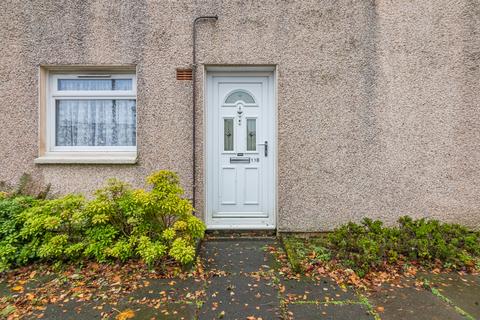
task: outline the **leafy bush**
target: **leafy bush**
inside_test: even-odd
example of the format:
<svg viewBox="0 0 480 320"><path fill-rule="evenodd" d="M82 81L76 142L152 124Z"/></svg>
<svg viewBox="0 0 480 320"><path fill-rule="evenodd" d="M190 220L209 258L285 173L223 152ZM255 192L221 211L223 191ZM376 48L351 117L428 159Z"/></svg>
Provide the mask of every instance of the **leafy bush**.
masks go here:
<svg viewBox="0 0 480 320"><path fill-rule="evenodd" d="M415 220L408 217L401 217L399 221L399 227L384 227L381 221L374 221L365 218L360 225L351 222L336 229L327 237L326 245L338 261L345 266L353 269L361 276L375 268L381 268L384 263L396 263L400 261L413 262L429 267L440 264L444 267L458 269L474 267L480 259L480 233L471 231L464 227L457 224L442 223L436 220L427 220L423 219Z"/></svg>
<svg viewBox="0 0 480 320"><path fill-rule="evenodd" d="M50 260L63 258L66 251L71 251L70 246L75 245L83 240L84 231L89 223L83 212L85 200L82 196L74 195L68 195L62 198L51 200L38 201L35 205L21 213L23 225L19 233L19 235L25 245L22 249L26 258L21 262L26 262L27 259L41 258L45 260Z"/></svg>
<svg viewBox="0 0 480 320"><path fill-rule="evenodd" d="M195 242L204 236L205 227L202 221L192 215L193 208L189 201L182 197L183 193L176 174L168 171L158 171L147 177L147 183L152 186L150 190L133 189L127 184L116 179L109 180L105 188L96 191L92 200L87 200L81 195L69 195L53 200L42 200L5 194L0 199L0 270L4 270L13 265L21 265L33 260L54 261L85 259L93 259L100 262L115 260L141 259L150 265L168 259L172 259L182 264L190 264L195 258Z"/></svg>
<svg viewBox="0 0 480 320"><path fill-rule="evenodd" d="M0 195L0 271L9 267L11 263L15 261L20 262L24 261L24 252L21 250L23 245L19 234L24 222L24 220L21 214L25 210L35 205L37 201L30 197L18 196L20 197L9 198L5 192Z"/></svg>
<svg viewBox="0 0 480 320"><path fill-rule="evenodd" d="M428 220L423 219L417 220L413 220L408 217L404 217L399 220L400 226L400 233L402 236L402 241L399 250L411 260L417 260L424 263L432 263L436 261L442 261L446 267L454 268L469 267L474 266L475 262L480 256L480 232L473 232L462 226L457 224L451 224L441 223L435 220Z"/></svg>

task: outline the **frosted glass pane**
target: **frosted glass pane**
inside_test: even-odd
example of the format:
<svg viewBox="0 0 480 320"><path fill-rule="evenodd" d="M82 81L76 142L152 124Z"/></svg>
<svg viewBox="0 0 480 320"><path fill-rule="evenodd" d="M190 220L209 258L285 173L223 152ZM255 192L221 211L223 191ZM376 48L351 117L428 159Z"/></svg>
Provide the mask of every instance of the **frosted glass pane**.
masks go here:
<svg viewBox="0 0 480 320"><path fill-rule="evenodd" d="M246 92L242 91L236 91L232 93L226 98L225 103L234 103L238 101L242 101L245 103L255 103L255 101L251 95Z"/></svg>
<svg viewBox="0 0 480 320"><path fill-rule="evenodd" d="M247 138L246 136L247 142L247 151L255 151L256 149L256 119L247 119Z"/></svg>
<svg viewBox="0 0 480 320"><path fill-rule="evenodd" d="M224 119L224 151L232 151L235 149L234 148L233 144L234 140L233 119Z"/></svg>
<svg viewBox="0 0 480 320"><path fill-rule="evenodd" d="M136 146L136 101L131 99L127 100L112 100L108 99L82 100L69 99L67 100L56 100L56 132L55 134L56 146Z"/></svg>
<svg viewBox="0 0 480 320"><path fill-rule="evenodd" d="M58 90L61 91L71 90L72 91L86 91L111 90L115 91L120 90L132 90L132 79L58 79Z"/></svg>

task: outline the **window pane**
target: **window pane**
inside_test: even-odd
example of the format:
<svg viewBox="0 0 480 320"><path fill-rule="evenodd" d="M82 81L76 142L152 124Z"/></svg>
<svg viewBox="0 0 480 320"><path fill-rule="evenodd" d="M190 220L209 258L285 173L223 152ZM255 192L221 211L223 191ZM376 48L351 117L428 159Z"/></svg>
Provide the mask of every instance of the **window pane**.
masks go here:
<svg viewBox="0 0 480 320"><path fill-rule="evenodd" d="M78 91L82 91L87 90L91 91L106 90L132 90L132 79L58 79L58 90L63 91L67 90Z"/></svg>
<svg viewBox="0 0 480 320"><path fill-rule="evenodd" d="M234 149L233 142L234 142L233 119L224 119L224 151L233 151Z"/></svg>
<svg viewBox="0 0 480 320"><path fill-rule="evenodd" d="M235 91L232 93L226 98L225 103L234 103L238 101L242 101L245 103L255 103L255 102L252 96L246 92L244 91Z"/></svg>
<svg viewBox="0 0 480 320"><path fill-rule="evenodd" d="M136 146L136 100L78 100L70 99L68 100L56 100L56 146Z"/></svg>
<svg viewBox="0 0 480 320"><path fill-rule="evenodd" d="M247 151L255 151L256 149L256 119L247 119Z"/></svg>

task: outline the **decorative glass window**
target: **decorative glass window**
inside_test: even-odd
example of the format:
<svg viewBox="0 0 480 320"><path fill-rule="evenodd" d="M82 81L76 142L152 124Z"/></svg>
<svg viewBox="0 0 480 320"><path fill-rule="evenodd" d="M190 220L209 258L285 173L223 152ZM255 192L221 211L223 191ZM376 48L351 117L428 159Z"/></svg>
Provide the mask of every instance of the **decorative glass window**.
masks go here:
<svg viewBox="0 0 480 320"><path fill-rule="evenodd" d="M51 76L50 82L49 101L47 109L48 119L47 131L49 152L68 151L136 151L136 93L135 76L131 74L101 75L95 75L56 74Z"/></svg>
<svg viewBox="0 0 480 320"><path fill-rule="evenodd" d="M246 150L249 151L256 151L256 119L247 119L247 124L246 128L247 136L246 135L247 146Z"/></svg>
<svg viewBox="0 0 480 320"><path fill-rule="evenodd" d="M255 102L254 98L248 93L242 90L236 90L228 95L224 102L227 104L233 104L237 102L238 101L242 101L247 104L254 104Z"/></svg>
<svg viewBox="0 0 480 320"><path fill-rule="evenodd" d="M233 151L234 149L234 119L230 118L226 119L224 119L224 151Z"/></svg>

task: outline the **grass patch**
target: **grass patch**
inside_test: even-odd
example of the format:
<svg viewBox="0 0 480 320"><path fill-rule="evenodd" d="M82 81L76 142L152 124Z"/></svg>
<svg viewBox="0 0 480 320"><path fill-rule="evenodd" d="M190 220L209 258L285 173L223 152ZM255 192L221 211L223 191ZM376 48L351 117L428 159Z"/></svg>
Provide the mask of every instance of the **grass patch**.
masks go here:
<svg viewBox="0 0 480 320"><path fill-rule="evenodd" d="M367 297L362 294L358 293L360 304L364 305L367 309L369 313L373 316L375 320L381 320L381 318L379 314L376 311L373 306L370 302Z"/></svg>
<svg viewBox="0 0 480 320"><path fill-rule="evenodd" d="M424 288L428 290L434 295L451 306L460 314L469 320L475 320L475 318L465 311L459 307L455 305L455 303L451 300L442 294L438 289L431 285L429 281L425 279L424 278L423 283Z"/></svg>
<svg viewBox="0 0 480 320"><path fill-rule="evenodd" d="M283 236L282 241L287 257L293 272L298 273L305 271L305 263L310 263L325 262L331 259L330 251L325 246L325 239L321 237L309 238L301 238L293 236Z"/></svg>
<svg viewBox="0 0 480 320"><path fill-rule="evenodd" d="M300 301L293 301L289 302L289 304L302 305L309 305L313 304L318 305L336 305L340 306L347 305L362 305L364 304L358 301L348 300L331 300L327 301L307 300L302 300Z"/></svg>

